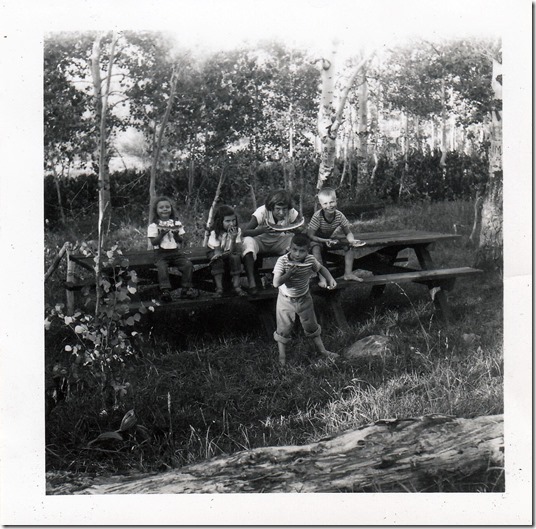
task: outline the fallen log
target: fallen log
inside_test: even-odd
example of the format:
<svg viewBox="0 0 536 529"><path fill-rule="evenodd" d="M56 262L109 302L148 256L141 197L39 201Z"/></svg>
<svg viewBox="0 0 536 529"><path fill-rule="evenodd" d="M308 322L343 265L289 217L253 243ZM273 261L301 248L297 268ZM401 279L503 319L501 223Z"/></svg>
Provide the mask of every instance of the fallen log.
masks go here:
<svg viewBox="0 0 536 529"><path fill-rule="evenodd" d="M91 485L80 490L75 490L60 486L47 492L51 494L140 494L292 492L340 492L423 491L436 478L473 476L493 469L501 471L504 462L503 415L466 419L440 415L429 415L417 418L385 420L301 446L266 447L244 451L228 456L223 456L164 473L131 477L117 476L104 479L99 477Z"/></svg>

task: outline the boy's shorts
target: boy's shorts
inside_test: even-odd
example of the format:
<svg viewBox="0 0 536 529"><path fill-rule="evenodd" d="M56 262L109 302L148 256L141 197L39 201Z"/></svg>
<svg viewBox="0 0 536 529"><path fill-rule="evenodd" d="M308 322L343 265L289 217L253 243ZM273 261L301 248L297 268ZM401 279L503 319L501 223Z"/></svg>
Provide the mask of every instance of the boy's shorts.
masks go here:
<svg viewBox="0 0 536 529"><path fill-rule="evenodd" d="M298 315L305 334L308 338L313 338L321 334L321 328L317 321L314 309L313 301L310 292L296 298L289 297L279 292L276 307L276 319L277 327L274 333L274 340L283 343L289 342L296 315Z"/></svg>

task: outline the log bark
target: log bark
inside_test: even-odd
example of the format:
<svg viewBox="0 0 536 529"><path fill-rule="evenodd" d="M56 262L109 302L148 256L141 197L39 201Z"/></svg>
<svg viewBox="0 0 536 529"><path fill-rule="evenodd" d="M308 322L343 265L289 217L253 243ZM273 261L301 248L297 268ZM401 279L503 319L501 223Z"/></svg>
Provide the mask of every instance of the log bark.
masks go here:
<svg viewBox="0 0 536 529"><path fill-rule="evenodd" d="M436 479L473 476L494 469L502 469L504 460L503 415L466 419L440 415L429 415L417 418L384 420L301 446L268 447L239 452L233 455L220 457L165 473L142 476L99 478L90 486L76 490L65 485L47 488L50 494L104 494L195 493L312 492L423 491Z"/></svg>

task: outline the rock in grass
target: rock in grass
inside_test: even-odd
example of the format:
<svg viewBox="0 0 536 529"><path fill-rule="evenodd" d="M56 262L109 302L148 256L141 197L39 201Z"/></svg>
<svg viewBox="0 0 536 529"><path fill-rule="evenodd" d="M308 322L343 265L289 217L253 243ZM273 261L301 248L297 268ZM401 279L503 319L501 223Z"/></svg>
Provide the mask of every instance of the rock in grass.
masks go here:
<svg viewBox="0 0 536 529"><path fill-rule="evenodd" d="M351 345L345 352L343 356L348 359L360 359L378 357L384 357L391 354L390 343L391 345L391 340L388 336L378 335L372 335L359 340Z"/></svg>
<svg viewBox="0 0 536 529"><path fill-rule="evenodd" d="M479 335L472 333L465 333L461 335L463 340L466 344L470 345L479 343L481 338Z"/></svg>

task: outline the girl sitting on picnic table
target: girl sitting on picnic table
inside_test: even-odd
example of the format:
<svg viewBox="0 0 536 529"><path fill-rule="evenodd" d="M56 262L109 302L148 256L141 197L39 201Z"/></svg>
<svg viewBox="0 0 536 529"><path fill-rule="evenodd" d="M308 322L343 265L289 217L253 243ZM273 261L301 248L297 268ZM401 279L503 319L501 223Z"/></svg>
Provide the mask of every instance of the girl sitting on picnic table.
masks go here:
<svg viewBox="0 0 536 529"><path fill-rule="evenodd" d="M231 278L234 291L239 296L246 296L240 285L240 277L242 264L241 259L242 242L241 237L241 230L238 226L238 218L233 208L227 205L222 205L216 211L212 228L207 245L210 249L208 256L210 260L211 272L213 276L216 287L216 297L223 297L223 278L224 272L230 273Z"/></svg>
<svg viewBox="0 0 536 529"><path fill-rule="evenodd" d="M169 266L176 266L181 273L181 298L195 299L199 294L192 286L193 263L179 251L185 232L183 225L177 218L176 208L168 197L161 196L154 199L151 210L151 218L155 220L148 225L148 237L152 243L155 254L155 262L158 272L158 279L161 292L161 300L165 302L172 301L169 273Z"/></svg>
<svg viewBox="0 0 536 529"><path fill-rule="evenodd" d="M274 256L281 256L288 250L293 234L293 230L299 229L304 220L293 207L291 197L287 191L281 189L271 192L268 196L264 205L256 209L253 213L250 221L243 231L244 238L243 243L243 252L244 264L248 280L250 294L257 293L254 265L258 255L266 254Z"/></svg>
<svg viewBox="0 0 536 529"><path fill-rule="evenodd" d="M344 280L363 281L361 277L355 275L353 271L354 255L353 248L365 245L363 241L356 240L350 228L350 223L343 213L337 209L337 198L335 190L331 188L324 188L319 191L317 197L321 208L314 213L308 225L307 234L312 241L311 252L322 265L323 257L328 249L341 249L345 251L345 263ZM318 286L325 288L327 284L324 277L320 276Z"/></svg>

